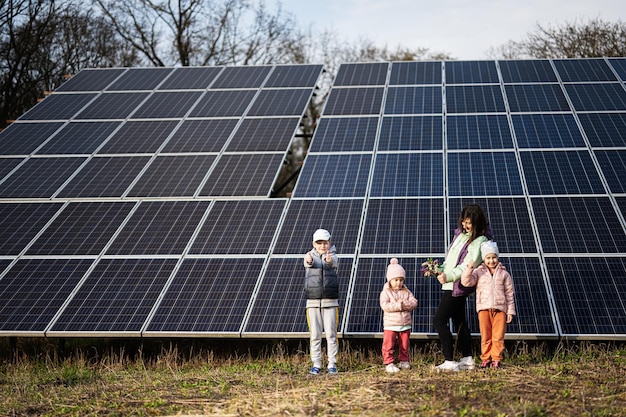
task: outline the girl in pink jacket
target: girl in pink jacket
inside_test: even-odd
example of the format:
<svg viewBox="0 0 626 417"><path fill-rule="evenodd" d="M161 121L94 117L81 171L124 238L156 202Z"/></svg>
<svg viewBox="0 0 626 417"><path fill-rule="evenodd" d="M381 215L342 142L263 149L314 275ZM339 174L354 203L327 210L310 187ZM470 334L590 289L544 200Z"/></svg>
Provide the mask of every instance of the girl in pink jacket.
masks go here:
<svg viewBox="0 0 626 417"><path fill-rule="evenodd" d="M476 285L476 309L478 315L481 338L481 368L500 368L504 346L504 337L506 330L506 324L511 322L515 314L514 293L514 288L511 276L499 260L499 254L496 242L488 241L481 244L481 252L484 262L475 269L473 267L473 261L470 261L462 273L461 282L464 286L471 286Z"/></svg>
<svg viewBox="0 0 626 417"><path fill-rule="evenodd" d="M418 306L418 301L404 283L405 271L396 258L392 258L388 266L386 276L387 281L380 294L380 305L383 311L383 325L384 331L382 348L383 362L387 372L395 373L402 369L410 369L409 357L410 337L412 326L411 312ZM394 366L394 347L398 339L399 351L398 356L399 366Z"/></svg>

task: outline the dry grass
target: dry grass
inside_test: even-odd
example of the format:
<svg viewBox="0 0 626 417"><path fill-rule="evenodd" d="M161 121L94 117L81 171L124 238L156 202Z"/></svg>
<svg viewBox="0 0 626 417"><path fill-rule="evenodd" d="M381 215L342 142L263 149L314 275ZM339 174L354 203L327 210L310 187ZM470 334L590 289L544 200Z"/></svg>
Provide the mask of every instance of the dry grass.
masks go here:
<svg viewBox="0 0 626 417"><path fill-rule="evenodd" d="M413 343L412 370L387 375L380 364L378 341L355 344L342 340L339 375L310 376L306 344L270 343L258 352L224 341L212 347L162 345L156 353L146 351L144 346L131 348L121 343L104 347L79 347L62 357L57 349L44 348L6 352L0 370L0 415L93 416L161 416L165 415L194 416L299 416L307 415L422 416L620 416L626 414L626 351L622 345L590 343L549 346L544 344L514 343L508 347L510 353L503 370L479 370L441 374L433 371L433 365L441 359L436 343ZM245 354L233 353L243 349Z"/></svg>

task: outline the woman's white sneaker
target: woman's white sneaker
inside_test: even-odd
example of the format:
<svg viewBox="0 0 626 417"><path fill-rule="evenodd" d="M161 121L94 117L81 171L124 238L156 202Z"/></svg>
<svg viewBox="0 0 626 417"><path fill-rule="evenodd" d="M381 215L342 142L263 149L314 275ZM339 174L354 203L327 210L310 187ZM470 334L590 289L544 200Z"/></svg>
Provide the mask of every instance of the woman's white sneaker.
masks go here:
<svg viewBox="0 0 626 417"><path fill-rule="evenodd" d="M445 362L435 367L437 371L451 371L455 372L459 371L459 366L457 362L453 361L446 360Z"/></svg>
<svg viewBox="0 0 626 417"><path fill-rule="evenodd" d="M475 364L472 356L465 356L467 357L463 357L458 363L458 366L460 370L472 370L475 368Z"/></svg>

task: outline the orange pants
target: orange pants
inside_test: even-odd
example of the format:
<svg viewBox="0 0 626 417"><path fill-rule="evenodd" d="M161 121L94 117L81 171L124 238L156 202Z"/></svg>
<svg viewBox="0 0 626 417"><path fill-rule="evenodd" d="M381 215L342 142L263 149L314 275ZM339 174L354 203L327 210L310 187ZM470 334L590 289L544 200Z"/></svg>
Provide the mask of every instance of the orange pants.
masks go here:
<svg viewBox="0 0 626 417"><path fill-rule="evenodd" d="M506 330L506 313L498 310L491 309L489 310L482 310L478 312L479 324L481 336L481 360L501 361L504 348L504 337Z"/></svg>

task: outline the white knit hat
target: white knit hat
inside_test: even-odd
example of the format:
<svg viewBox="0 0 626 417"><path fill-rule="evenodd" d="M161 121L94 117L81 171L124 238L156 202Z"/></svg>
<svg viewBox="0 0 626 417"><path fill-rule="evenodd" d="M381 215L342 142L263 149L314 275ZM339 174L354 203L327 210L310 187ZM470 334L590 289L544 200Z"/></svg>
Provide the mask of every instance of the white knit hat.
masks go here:
<svg viewBox="0 0 626 417"><path fill-rule="evenodd" d="M389 281L394 278L398 278L400 277L404 279L405 277L405 271L403 267L398 263L398 259L393 257L390 261L390 263L387 268L387 272L386 275L387 281Z"/></svg>
<svg viewBox="0 0 626 417"><path fill-rule="evenodd" d="M488 254L495 254L496 256L500 256L499 255L498 247L496 242L491 240L485 242L481 244L481 252L483 260Z"/></svg>
<svg viewBox="0 0 626 417"><path fill-rule="evenodd" d="M320 241L318 240L323 240L327 241L330 240L331 235L330 234L327 230L323 229L318 229L314 232L313 237L313 242Z"/></svg>

